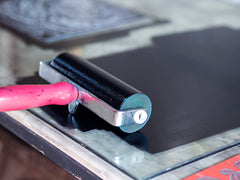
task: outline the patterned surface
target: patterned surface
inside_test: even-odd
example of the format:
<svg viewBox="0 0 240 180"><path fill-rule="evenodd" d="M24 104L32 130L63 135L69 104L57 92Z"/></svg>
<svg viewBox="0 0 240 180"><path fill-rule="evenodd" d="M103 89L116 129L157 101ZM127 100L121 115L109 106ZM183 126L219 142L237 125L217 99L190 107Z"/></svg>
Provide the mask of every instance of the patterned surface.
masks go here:
<svg viewBox="0 0 240 180"><path fill-rule="evenodd" d="M231 180L238 180L240 177L240 165L239 167L240 161L240 155L237 155L233 157L223 161L224 162L219 163L197 173L184 179L185 180L224 180L222 179Z"/></svg>
<svg viewBox="0 0 240 180"><path fill-rule="evenodd" d="M69 0L71 1L61 0L56 1L54 0L41 0L37 1L25 0L18 1L18 0L8 0L0 2L0 22L25 34L41 41L50 42L57 41L70 38L86 36L97 34L110 29L117 28L123 25L126 25L135 21L141 20L143 16L128 10L114 6L104 2L96 0Z"/></svg>

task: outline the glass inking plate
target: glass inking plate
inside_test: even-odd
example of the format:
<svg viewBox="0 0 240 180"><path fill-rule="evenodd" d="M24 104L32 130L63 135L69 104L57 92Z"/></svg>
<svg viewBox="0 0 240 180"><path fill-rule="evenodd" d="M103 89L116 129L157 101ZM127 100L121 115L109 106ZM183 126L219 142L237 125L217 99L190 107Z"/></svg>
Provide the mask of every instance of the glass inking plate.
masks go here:
<svg viewBox="0 0 240 180"><path fill-rule="evenodd" d="M154 38L152 46L140 49L93 59L91 61L150 96L153 106L152 116L144 128L134 134L125 134L117 128L110 125L83 107L79 107L75 116L69 116L66 106L48 106L29 110L85 147L106 160L130 176L136 179L148 179L178 167L234 145L240 142L240 60L240 32L222 27L198 31L176 34ZM27 80L33 82L40 82L41 78L37 77L19 80L17 84L23 84Z"/></svg>
<svg viewBox="0 0 240 180"><path fill-rule="evenodd" d="M151 20L145 16L127 9L122 8L102 1L96 0L40 0L36 1L28 0L2 0L0 3L0 23L28 37L44 43L52 43L65 40L77 38L83 38L105 33L110 31L130 28L138 25L142 25L150 22Z"/></svg>

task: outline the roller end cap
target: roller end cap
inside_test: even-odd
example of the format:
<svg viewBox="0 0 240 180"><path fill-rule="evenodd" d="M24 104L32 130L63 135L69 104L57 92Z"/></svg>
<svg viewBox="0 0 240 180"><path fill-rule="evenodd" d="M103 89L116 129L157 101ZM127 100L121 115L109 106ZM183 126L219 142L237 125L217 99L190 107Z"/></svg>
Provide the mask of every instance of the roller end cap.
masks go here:
<svg viewBox="0 0 240 180"><path fill-rule="evenodd" d="M152 106L150 98L144 94L140 93L139 94L135 94L127 98L123 103L120 110L123 110L135 108L142 108L146 109L146 111L142 110L137 111L134 115L134 121L137 123L135 124L122 126L118 127L124 132L128 133L132 133L137 131L144 127L145 125L148 121L150 117L152 109Z"/></svg>

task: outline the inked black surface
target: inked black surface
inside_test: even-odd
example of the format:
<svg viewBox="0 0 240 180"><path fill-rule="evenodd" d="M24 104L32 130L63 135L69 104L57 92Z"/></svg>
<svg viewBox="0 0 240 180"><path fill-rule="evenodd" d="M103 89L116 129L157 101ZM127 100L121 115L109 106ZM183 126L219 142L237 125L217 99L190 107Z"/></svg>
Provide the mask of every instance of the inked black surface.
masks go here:
<svg viewBox="0 0 240 180"><path fill-rule="evenodd" d="M156 153L223 132L240 126L240 121L240 33L229 28L217 28L153 38L153 46L114 55L93 59L91 60L97 65L150 96L153 106L153 112L147 125L137 133L128 135L123 133L118 129L108 124L81 106L76 113L75 119L78 128L83 131L88 131L94 129L104 129L113 132L130 143L151 153ZM72 126L72 128L76 128L74 124L68 116L67 107L53 106L46 106L43 109L58 120L63 126Z"/></svg>
<svg viewBox="0 0 240 180"><path fill-rule="evenodd" d="M223 132L240 126L240 53L239 49L240 45L240 32L222 27L211 29L153 38L153 46L123 53L99 58L91 60L99 66L148 95L152 99L153 112L148 123L140 132L144 134L147 138L149 147L147 151L155 153L188 143Z"/></svg>
<svg viewBox="0 0 240 180"><path fill-rule="evenodd" d="M111 131L115 134L123 139L128 143L135 146L140 149L145 150L149 149L148 148L148 141L143 133L139 132L137 132L129 134L123 132L117 127L115 127L111 125L103 120L86 108L80 105L78 108L77 112L73 115L69 114L67 106L58 106L53 105L49 106L41 107L41 109L57 121L61 126L66 127L70 129L78 129L82 131L82 132L86 132L94 129ZM36 113L35 111L30 111L32 112L40 117L44 119L45 118L41 115Z"/></svg>

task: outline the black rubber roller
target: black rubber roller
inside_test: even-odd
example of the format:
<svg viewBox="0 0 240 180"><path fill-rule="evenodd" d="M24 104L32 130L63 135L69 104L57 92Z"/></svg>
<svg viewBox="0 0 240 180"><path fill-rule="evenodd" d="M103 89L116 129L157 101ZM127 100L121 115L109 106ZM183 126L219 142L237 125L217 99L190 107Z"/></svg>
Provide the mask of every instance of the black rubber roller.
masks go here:
<svg viewBox="0 0 240 180"><path fill-rule="evenodd" d="M151 112L151 102L148 96L147 96L138 90L129 85L88 61L82 59L76 56L67 53L63 53L50 62L50 66L52 67L76 83L81 87L88 91L108 105L117 110L120 111L143 108L147 111L147 120L142 124L133 124L120 126L121 130L129 133L134 132L142 128L147 122L150 116Z"/></svg>

